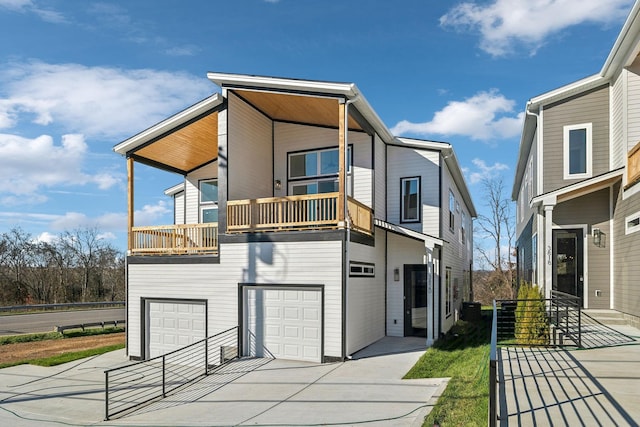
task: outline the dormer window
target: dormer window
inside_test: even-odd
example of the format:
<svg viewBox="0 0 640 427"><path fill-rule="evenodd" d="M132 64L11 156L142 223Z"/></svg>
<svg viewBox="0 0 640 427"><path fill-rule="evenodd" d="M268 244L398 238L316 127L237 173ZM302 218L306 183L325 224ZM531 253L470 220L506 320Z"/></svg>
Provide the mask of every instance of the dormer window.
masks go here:
<svg viewBox="0 0 640 427"><path fill-rule="evenodd" d="M563 131L563 146L564 168L564 179L575 179L588 178L592 176L592 123L564 126Z"/></svg>

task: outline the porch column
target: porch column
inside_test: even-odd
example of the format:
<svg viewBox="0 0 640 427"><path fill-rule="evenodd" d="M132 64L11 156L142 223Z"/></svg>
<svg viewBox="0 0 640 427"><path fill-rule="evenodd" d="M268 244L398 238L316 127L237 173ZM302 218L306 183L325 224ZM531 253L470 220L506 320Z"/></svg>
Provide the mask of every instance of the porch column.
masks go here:
<svg viewBox="0 0 640 427"><path fill-rule="evenodd" d="M544 207L545 225L544 223L545 247L545 268L544 292L545 298L550 298L551 294L553 278L553 243L552 239L553 217L553 210L555 206L555 203L551 204L546 204L545 202Z"/></svg>
<svg viewBox="0 0 640 427"><path fill-rule="evenodd" d="M132 230L134 223L134 162L132 157L127 157L127 168L128 190L128 196L127 200L128 210L127 240L128 244L128 253L132 253L131 252L133 245L133 235Z"/></svg>
<svg viewBox="0 0 640 427"><path fill-rule="evenodd" d="M345 167L346 163L345 143L346 135L346 125L345 121L346 103L344 100L340 100L338 105L339 107L339 132L338 137L339 141L338 152L339 152L338 183L339 197L338 195L337 219L340 226L344 226L345 216L345 206L346 200L345 187L346 171Z"/></svg>

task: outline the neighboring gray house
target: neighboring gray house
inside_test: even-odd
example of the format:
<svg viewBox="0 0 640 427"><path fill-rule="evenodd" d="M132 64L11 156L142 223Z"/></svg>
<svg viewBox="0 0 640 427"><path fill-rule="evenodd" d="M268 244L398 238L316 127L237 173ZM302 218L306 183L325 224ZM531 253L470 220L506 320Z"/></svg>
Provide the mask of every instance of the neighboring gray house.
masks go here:
<svg viewBox="0 0 640 427"><path fill-rule="evenodd" d="M579 296L585 308L615 309L623 313L629 322L640 325L640 286L637 281L640 274L640 111L638 107L640 98L640 4L636 2L601 71L595 75L533 98L527 104L512 198L517 204L518 278L542 285L547 295L554 289Z"/></svg>
<svg viewBox="0 0 640 427"><path fill-rule="evenodd" d="M128 158L129 234L127 265L127 352L131 359L144 359L161 354L239 324L242 354L316 361L341 360L385 336L425 336L427 346L451 327L469 290L472 259L472 218L477 216L451 144L393 137L354 84L214 73L207 76L223 90L117 145L114 150ZM174 225L134 227L134 166L136 162L181 175L181 182L164 192L174 200Z"/></svg>

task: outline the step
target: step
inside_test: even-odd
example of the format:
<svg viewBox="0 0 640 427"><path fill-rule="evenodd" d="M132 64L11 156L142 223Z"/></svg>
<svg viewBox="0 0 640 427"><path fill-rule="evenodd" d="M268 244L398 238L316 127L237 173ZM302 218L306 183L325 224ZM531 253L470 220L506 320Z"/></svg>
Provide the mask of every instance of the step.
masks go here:
<svg viewBox="0 0 640 427"><path fill-rule="evenodd" d="M582 312L587 315L601 323L608 325L626 325L627 323L624 318L623 314L615 310L601 309L586 309Z"/></svg>

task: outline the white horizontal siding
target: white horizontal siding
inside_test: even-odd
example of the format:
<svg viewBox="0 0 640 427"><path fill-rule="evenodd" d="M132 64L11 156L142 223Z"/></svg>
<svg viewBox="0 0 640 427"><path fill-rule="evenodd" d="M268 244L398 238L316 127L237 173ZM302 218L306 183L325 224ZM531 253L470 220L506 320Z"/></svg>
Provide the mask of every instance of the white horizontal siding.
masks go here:
<svg viewBox="0 0 640 427"><path fill-rule="evenodd" d="M266 197L271 197L273 193L272 152L272 121L267 117L233 94L229 94L228 103L228 200L239 200Z"/></svg>
<svg viewBox="0 0 640 427"><path fill-rule="evenodd" d="M373 263L375 267L375 277L349 277L347 288L347 354L351 354L380 339L385 336L385 281L386 277L385 254L385 241L386 237L384 232L378 231L375 237L375 247L368 246L350 242L349 251L349 257L351 261Z"/></svg>
<svg viewBox="0 0 640 427"><path fill-rule="evenodd" d="M386 194L386 147L384 143L377 134L375 137L375 144L374 148L375 160L374 170L375 184L374 188L375 192L375 204L374 211L375 217L387 221L387 216L386 209L387 205Z"/></svg>
<svg viewBox="0 0 640 427"><path fill-rule="evenodd" d="M185 195L184 191L179 193L174 196L174 220L175 224L184 224L185 216Z"/></svg>
<svg viewBox="0 0 640 427"><path fill-rule="evenodd" d="M128 281L129 291L129 325L129 356L141 356L140 315L140 301L144 298L158 298L203 299L208 301L208 335L238 325L238 287L239 283L275 284L303 284L324 285L325 293L324 324L325 356L341 357L342 329L342 241L323 242L277 242L225 244L221 245L221 264L129 265Z"/></svg>
<svg viewBox="0 0 640 427"><path fill-rule="evenodd" d="M387 269L386 273L387 287L387 336L404 336L404 270L403 266L406 264L424 264L426 252L424 242L419 241L407 238L391 233L387 233ZM399 280L394 282L394 271L397 268L399 272ZM376 233L381 233L381 230L377 230Z"/></svg>
<svg viewBox="0 0 640 427"><path fill-rule="evenodd" d="M627 100L626 104L627 110L627 145L624 153L626 158L626 152L632 149L640 140L640 64L634 63L627 73Z"/></svg>
<svg viewBox="0 0 640 427"><path fill-rule="evenodd" d="M274 179L282 181L282 189L274 191L276 196L286 196L288 191L288 153L293 152L338 147L338 130L327 128L285 123L276 123L274 133L275 137L274 154ZM355 173L353 185L357 190L357 199L371 207L372 201L372 183L373 177L371 169L371 139L366 133L350 131L348 137L348 144L353 146L354 167Z"/></svg>
<svg viewBox="0 0 640 427"><path fill-rule="evenodd" d="M407 223L402 225L408 228L431 235L438 236L440 232L439 220L440 216L439 183L439 152L435 151L419 150L403 147L388 146L387 153L388 157L387 176L387 212L388 222L400 224L401 187L400 178L421 176L421 223Z"/></svg>
<svg viewBox="0 0 640 427"><path fill-rule="evenodd" d="M611 156L610 155L611 163L610 168L613 169L624 166L626 155L624 133L624 83L627 76L627 71L623 69L615 81L612 88L611 93Z"/></svg>
<svg viewBox="0 0 640 427"><path fill-rule="evenodd" d="M217 161L204 166L192 172L185 178L185 220L187 224L196 224L200 222L199 203L199 199L200 195L199 190L199 182L202 180L217 178L218 176L218 165Z"/></svg>

